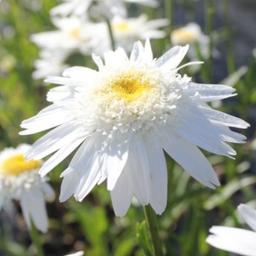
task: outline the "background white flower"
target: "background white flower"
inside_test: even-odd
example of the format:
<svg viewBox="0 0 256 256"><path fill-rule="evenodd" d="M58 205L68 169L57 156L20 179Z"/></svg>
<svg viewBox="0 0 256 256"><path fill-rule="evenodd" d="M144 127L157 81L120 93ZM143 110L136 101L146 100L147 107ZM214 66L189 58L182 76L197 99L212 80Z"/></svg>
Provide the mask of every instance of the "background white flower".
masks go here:
<svg viewBox="0 0 256 256"><path fill-rule="evenodd" d="M172 44L177 45L184 45L189 44L191 45L190 50L188 53L190 58L194 60L198 58L198 52L201 52L200 53L204 59L208 58L210 54L210 47L209 45L210 41L208 36L203 33L199 24L195 23L190 23L182 27L175 29L171 32L171 40Z"/></svg>
<svg viewBox="0 0 256 256"><path fill-rule="evenodd" d="M213 169L198 147L219 155L234 156L236 152L225 142L244 143L245 137L229 129L229 127L244 128L248 127L247 123L240 119L215 110L208 106L208 102L227 98L235 95L235 89L224 85L200 84L192 82L190 77L180 75L178 71L184 66L179 66L188 50L188 46L172 48L161 57L157 59L153 58L152 50L148 40L144 46L139 42L135 43L129 58L122 48L105 53L103 61L100 57L92 56L98 67L98 71L83 67L74 67L66 70L61 77L52 77L47 80L59 86L49 91L48 100L53 104L40 111L36 116L22 122L21 127L25 129L21 134L31 134L54 128L53 130L37 141L28 156L40 159L54 153L43 165L40 171L41 175L45 175L75 150L79 147L68 167L62 174L63 179L61 190L60 200L64 201L73 195L78 201L82 201L95 185L107 180L107 189L110 191L113 205L116 215L121 216L125 214L129 207L133 196L143 205L150 204L158 214L162 213L166 207L167 197L167 172L163 149L193 177L208 187L213 188L219 185L218 179Z"/></svg>
<svg viewBox="0 0 256 256"><path fill-rule="evenodd" d="M13 148L7 148L0 153L0 209L4 208L13 200L17 200L20 202L22 211L26 222L30 229L31 223L31 219L39 231L46 232L48 227L48 221L45 203L45 199L49 201L54 199L54 192L48 183L47 183L45 178L41 178L37 171L43 163L39 160L26 160L25 155L31 148L31 146L26 144L22 144L15 149Z"/></svg>
<svg viewBox="0 0 256 256"><path fill-rule="evenodd" d="M227 251L247 256L256 256L256 211L250 207L242 204L238 208L238 213L245 221L254 231L244 230L244 229L228 227L220 226L215 226L210 229L211 235L208 236L207 241L209 244L217 248Z"/></svg>

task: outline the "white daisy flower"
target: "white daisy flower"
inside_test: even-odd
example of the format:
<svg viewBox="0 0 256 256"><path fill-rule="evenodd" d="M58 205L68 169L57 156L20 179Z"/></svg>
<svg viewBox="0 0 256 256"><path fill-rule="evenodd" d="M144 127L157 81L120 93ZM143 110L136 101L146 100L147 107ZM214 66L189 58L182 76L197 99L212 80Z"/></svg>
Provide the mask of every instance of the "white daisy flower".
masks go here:
<svg viewBox="0 0 256 256"><path fill-rule="evenodd" d="M99 24L91 23L79 17L73 17L63 18L53 18L52 21L54 25L59 29L55 31L45 32L38 33L31 36L31 40L41 48L44 50L51 51L51 52L55 51L60 52L61 50L63 54L69 54L76 51L79 51L83 53L91 53L92 49L96 49L101 43L102 33L104 33L104 29L100 23Z"/></svg>
<svg viewBox="0 0 256 256"><path fill-rule="evenodd" d="M46 183L46 179L41 178L37 171L42 166L42 161L38 160L26 160L25 155L31 148L31 146L26 144L22 144L15 149L13 148L8 148L0 152L0 202L0 209L5 208L5 206L13 200L19 200L23 214L28 227L31 228L31 220L39 230L46 233L48 226L48 221L45 203L45 199L49 201L54 199L54 192L48 183Z"/></svg>
<svg viewBox="0 0 256 256"><path fill-rule="evenodd" d="M127 50L131 50L134 41L140 40L144 40L148 38L153 39L157 39L162 38L166 35L164 31L160 30L160 28L168 25L168 20L164 19L148 20L147 15L141 15L141 16L134 18L114 17L112 21L112 26L113 32L117 45L122 47ZM107 49L110 49L109 43Z"/></svg>
<svg viewBox="0 0 256 256"><path fill-rule="evenodd" d="M49 76L58 75L59 75L68 67L65 63L67 56L66 52L58 51L51 51L43 50L40 54L40 58L38 59L34 62L35 70L32 75L34 79L43 79Z"/></svg>
<svg viewBox="0 0 256 256"><path fill-rule="evenodd" d="M77 201L82 201L95 185L107 180L107 188L110 192L115 213L120 217L126 213L134 196L142 206L150 204L158 214L162 213L166 207L167 197L167 172L164 155L164 150L193 177L208 187L213 188L219 185L218 179L213 169L198 147L220 155L235 156L235 151L225 142L243 143L245 137L229 129L229 127L244 128L248 127L247 123L240 119L215 110L209 107L206 102L227 98L235 95L235 89L224 85L199 84L192 82L190 77L179 75L179 65L188 51L188 47L175 47L171 49L158 59L153 58L152 49L148 40L144 46L139 42L135 43L130 56L121 48L106 53L103 60L96 56L92 56L98 67L98 71L83 67L74 67L66 70L61 77L52 77L47 81L59 85L48 92L48 99L52 104L40 112L36 116L22 122L21 127L25 129L21 134L31 134L55 128L36 142L28 157L35 157L40 159L54 153L43 165L40 171L41 175L45 175L49 172L76 149L78 149L68 167L62 174L63 179L61 190L60 200L65 201L73 194Z"/></svg>
<svg viewBox="0 0 256 256"><path fill-rule="evenodd" d="M157 6L157 0L64 0L64 3L61 4L55 7L51 10L51 15L55 16L57 15L64 16L73 15L82 16L86 15L89 8L92 4L95 4L103 7L109 7L105 9L105 15L107 15L106 12L110 13L121 14L127 13L123 4L126 2L130 3L134 3L146 5L154 7Z"/></svg>
<svg viewBox="0 0 256 256"><path fill-rule="evenodd" d="M197 59L197 51L196 47L198 47L198 49L204 58L207 59L209 56L210 52L209 47L209 43L210 41L208 36L203 33L199 24L195 23L190 23L185 26L174 30L173 30L171 34L171 40L172 44L177 45L183 45L190 44L191 46L190 50L188 53L190 58L194 60L195 59Z"/></svg>
<svg viewBox="0 0 256 256"><path fill-rule="evenodd" d="M256 211L250 207L242 204L238 208L238 213L245 221L254 231L252 231L236 228L220 226L215 226L210 229L211 235L208 236L207 241L209 244L217 248L234 253L247 256L256 256Z"/></svg>

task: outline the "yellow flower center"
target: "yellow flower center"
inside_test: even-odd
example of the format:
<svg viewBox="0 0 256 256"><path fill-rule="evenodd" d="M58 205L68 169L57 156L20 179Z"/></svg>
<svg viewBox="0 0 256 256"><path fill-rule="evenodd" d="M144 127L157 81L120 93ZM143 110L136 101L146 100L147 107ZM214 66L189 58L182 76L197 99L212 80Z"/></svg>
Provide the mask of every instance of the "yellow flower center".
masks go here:
<svg viewBox="0 0 256 256"><path fill-rule="evenodd" d="M152 86L148 78L144 78L146 76L139 72L134 71L136 72L129 71L131 72L124 73L115 78L110 81L110 88L111 92L115 94L118 97L126 101L126 102L130 102L133 101L141 96L146 92L152 89Z"/></svg>
<svg viewBox="0 0 256 256"><path fill-rule="evenodd" d="M198 40L197 39L197 38L195 34L194 33L183 28L179 28L181 29L177 29L173 31L171 36L173 41L177 42L178 43L192 43Z"/></svg>
<svg viewBox="0 0 256 256"><path fill-rule="evenodd" d="M121 21L114 23L113 26L114 31L121 32L127 32L131 30L131 26L130 25L127 21Z"/></svg>
<svg viewBox="0 0 256 256"><path fill-rule="evenodd" d="M68 31L68 36L73 39L80 39L81 35L81 28L79 27L75 27L71 29Z"/></svg>
<svg viewBox="0 0 256 256"><path fill-rule="evenodd" d="M17 154L15 155L14 155L5 160L0 167L0 172L6 175L18 176L24 172L25 172L40 168L41 166L41 161L39 160L27 160L23 154Z"/></svg>

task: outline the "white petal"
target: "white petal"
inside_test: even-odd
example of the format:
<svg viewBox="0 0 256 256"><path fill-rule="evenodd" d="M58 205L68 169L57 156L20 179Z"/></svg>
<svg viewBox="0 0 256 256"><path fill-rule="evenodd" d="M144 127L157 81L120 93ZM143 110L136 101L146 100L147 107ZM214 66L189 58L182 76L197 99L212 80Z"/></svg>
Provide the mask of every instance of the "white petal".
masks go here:
<svg viewBox="0 0 256 256"><path fill-rule="evenodd" d="M81 134L75 125L71 123L66 123L68 124L63 124L49 132L34 143L32 148L27 155L28 158L40 159L54 152L67 145L72 141L77 138L81 136Z"/></svg>
<svg viewBox="0 0 256 256"><path fill-rule="evenodd" d="M62 179L60 194L59 198L60 202L63 202L70 198L75 192L82 176L82 173L73 169L69 167L68 170L70 170L70 173L64 176L63 181Z"/></svg>
<svg viewBox="0 0 256 256"><path fill-rule="evenodd" d="M75 199L81 202L84 198L92 189L99 181L102 177L101 173L102 161L103 158L100 149L101 144L99 138L95 138L91 137L86 141L82 144L71 161L70 166L77 174L73 174L73 172L67 171L65 175L63 173L64 179L67 174L67 179L71 178L75 176L78 183L74 192ZM70 183L73 189L73 183Z"/></svg>
<svg viewBox="0 0 256 256"><path fill-rule="evenodd" d="M219 100L231 97L236 95L235 93L235 89L229 86L222 85L218 84L203 84L193 83L191 82L186 89L186 92L191 96L199 95L201 100L206 102L208 101Z"/></svg>
<svg viewBox="0 0 256 256"><path fill-rule="evenodd" d="M64 109L60 107L52 105L51 108L46 108L35 116L26 120L25 120L21 123L21 127L28 130L21 131L20 133L21 135L25 135L37 133L57 126L72 120L73 117Z"/></svg>
<svg viewBox="0 0 256 256"><path fill-rule="evenodd" d="M133 62L138 60L139 59L142 52L144 52L144 49L142 44L139 40L138 42L134 43L131 53L130 60L131 61Z"/></svg>
<svg viewBox="0 0 256 256"><path fill-rule="evenodd" d="M77 138L65 147L63 147L59 150L45 162L39 171L39 172L41 176L45 176L48 173L61 162L77 148L84 140L84 138Z"/></svg>
<svg viewBox="0 0 256 256"><path fill-rule="evenodd" d="M48 221L45 203L43 193L37 188L32 188L31 190L24 192L23 193L22 197L23 205L25 200L26 202L24 208L26 207L26 210L31 218L36 227L41 231L45 233L47 231L48 227Z"/></svg>
<svg viewBox="0 0 256 256"><path fill-rule="evenodd" d="M133 137L130 143L129 152L126 168L130 171L128 171L129 178L131 179L133 188L133 192L135 196L138 200L140 204L145 205L149 203L150 199L150 190L151 186L150 181L150 172L148 158L146 150L144 143L140 137L139 136L135 136Z"/></svg>
<svg viewBox="0 0 256 256"><path fill-rule="evenodd" d="M210 120L217 122L226 126L238 128L243 129L249 128L248 127L251 125L249 124L243 120L234 116L218 111L205 106L200 106L200 107Z"/></svg>
<svg viewBox="0 0 256 256"><path fill-rule="evenodd" d="M70 68L69 68L64 71L62 75L65 77L68 77L73 78L77 80L83 80L88 81L88 80L96 78L97 74L97 72L96 71L89 68L77 66L75 66Z"/></svg>
<svg viewBox="0 0 256 256"><path fill-rule="evenodd" d="M248 206L244 204L242 204L238 206L238 210L239 214L252 229L256 231L256 210L255 210Z"/></svg>
<svg viewBox="0 0 256 256"><path fill-rule="evenodd" d="M156 61L156 65L167 70L171 70L176 68L182 61L187 53L189 48L188 44L187 46L176 46L172 48L168 51L161 57Z"/></svg>
<svg viewBox="0 0 256 256"><path fill-rule="evenodd" d="M108 191L113 189L115 185L117 180L122 172L127 160L128 156L128 143L119 143L115 146L113 142L112 144L109 148L105 150L104 165L105 171L106 169L107 179L107 187Z"/></svg>
<svg viewBox="0 0 256 256"><path fill-rule="evenodd" d="M162 214L166 207L167 201L167 182L168 184L167 170L166 163L163 150L162 149L159 145L159 142L154 139L153 138L153 137L148 136L145 140L145 144L147 152L149 163L151 180L150 199L150 203L157 214Z"/></svg>
<svg viewBox="0 0 256 256"><path fill-rule="evenodd" d="M129 171L128 169L124 169L117 182L113 190L111 192L110 190L112 202L115 214L115 215L120 217L124 216L127 212L131 203L132 197L132 187L131 182L127 173Z"/></svg>
<svg viewBox="0 0 256 256"><path fill-rule="evenodd" d="M179 111L176 118L175 122L170 121L170 131L173 126L175 131L182 137L188 141L208 151L216 154L223 155L227 156L236 154L234 150L228 145L224 143L224 138L223 140L221 131L218 126L211 123L198 107L187 99L186 101L180 102L181 105L177 108Z"/></svg>
<svg viewBox="0 0 256 256"><path fill-rule="evenodd" d="M197 147L183 139L178 135L171 133L168 134L165 130L159 132L159 134L162 134L161 139L162 144L165 151L193 177L206 186L210 188L214 188L220 185L216 174L209 162Z"/></svg>
<svg viewBox="0 0 256 256"><path fill-rule="evenodd" d="M211 227L210 231L213 235L208 236L207 241L209 244L217 248L231 252L236 253L247 256L256 256L256 233L254 232L236 228L222 227L216 227Z"/></svg>

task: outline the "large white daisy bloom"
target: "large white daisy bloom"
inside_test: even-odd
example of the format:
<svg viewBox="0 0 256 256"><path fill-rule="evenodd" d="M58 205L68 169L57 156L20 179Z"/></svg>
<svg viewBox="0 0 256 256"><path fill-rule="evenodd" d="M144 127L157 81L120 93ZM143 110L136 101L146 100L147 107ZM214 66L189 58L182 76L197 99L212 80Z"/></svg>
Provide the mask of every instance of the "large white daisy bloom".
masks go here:
<svg viewBox="0 0 256 256"><path fill-rule="evenodd" d="M208 36L203 33L199 24L195 23L190 23L186 25L186 26L175 29L171 32L171 36L170 36L172 44L177 45L183 45L190 44L191 46L190 50L188 54L191 59L196 59L197 57L197 51L199 50L203 57L206 59L208 58L210 53L209 46L210 41ZM195 48L198 47L198 50Z"/></svg>
<svg viewBox="0 0 256 256"><path fill-rule="evenodd" d="M38 174L38 170L43 163L39 160L28 160L24 157L31 148L31 146L26 144L22 144L15 149L13 148L7 148L0 153L0 209L4 208L13 200L17 200L20 202L22 211L27 225L30 229L31 220L39 230L46 233L48 226L48 221L45 203L45 200L50 201L54 199L54 192L45 179Z"/></svg>
<svg viewBox="0 0 256 256"><path fill-rule="evenodd" d="M41 48L44 50L55 52L55 51L59 52L62 51L64 55L71 53L75 51L79 51L86 54L91 52L93 49L97 49L101 44L102 34L105 33L105 29L101 24L91 23L79 17L72 16L67 18L53 18L52 21L54 25L59 29L55 31L44 32L38 33L31 36L31 40Z"/></svg>
<svg viewBox="0 0 256 256"><path fill-rule="evenodd" d="M220 226L215 226L210 229L211 235L208 236L207 241L209 244L217 248L227 251L247 256L256 256L256 211L250 207L242 204L238 208L238 213L245 221L254 231L244 230L244 229L228 227Z"/></svg>
<svg viewBox="0 0 256 256"><path fill-rule="evenodd" d="M73 194L78 201L82 201L95 185L107 180L107 188L110 192L115 213L119 216L124 215L129 207L133 196L143 205L150 204L158 214L162 213L166 207L167 197L167 172L164 155L164 150L193 177L208 187L213 188L219 185L218 179L213 169L198 147L220 155L234 156L235 152L226 142L242 143L245 137L229 129L229 127L244 128L248 127L247 123L240 119L215 110L209 107L206 102L232 97L235 93L235 89L224 85L199 84L192 82L190 77L179 75L179 65L188 51L188 47L175 47L171 49L158 59L153 58L149 40L144 46L139 42L135 43L130 56L121 48L106 53L103 60L96 56L92 56L98 67L98 71L83 67L74 67L66 70L61 77L52 77L47 81L59 85L48 92L48 101L53 103L40 112L36 116L22 122L21 127L25 129L21 134L31 134L55 128L36 142L28 157L42 158L54 153L43 165L40 171L41 175L45 175L75 150L78 149L68 167L62 174L63 179L61 190L60 200L65 201Z"/></svg>

